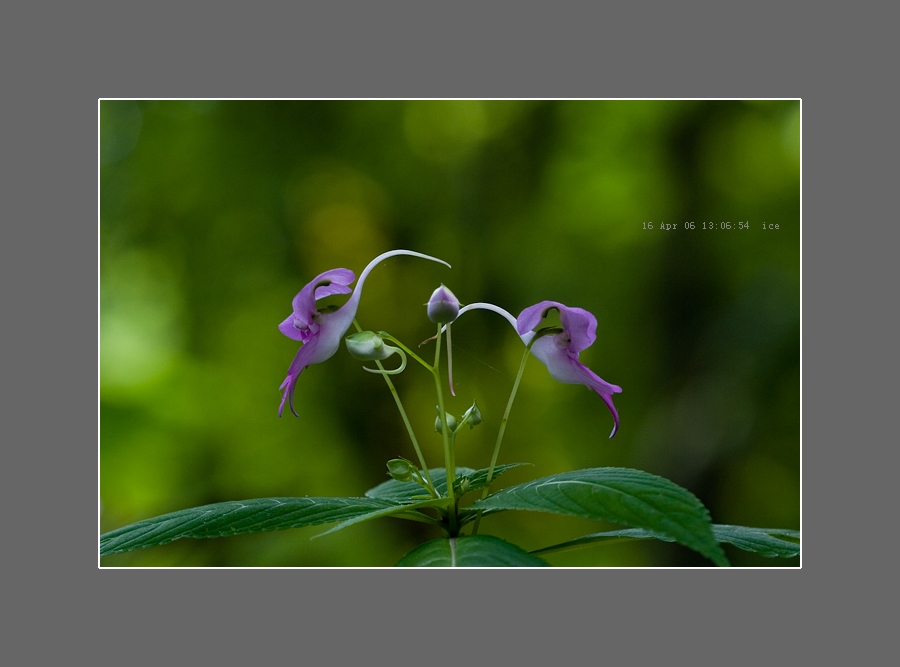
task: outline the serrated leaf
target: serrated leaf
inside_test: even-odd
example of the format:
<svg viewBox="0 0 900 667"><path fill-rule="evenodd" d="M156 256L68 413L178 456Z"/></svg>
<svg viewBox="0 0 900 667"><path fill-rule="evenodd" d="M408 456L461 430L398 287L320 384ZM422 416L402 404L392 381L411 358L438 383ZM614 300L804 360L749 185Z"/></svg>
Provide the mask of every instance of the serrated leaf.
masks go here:
<svg viewBox="0 0 900 667"><path fill-rule="evenodd" d="M403 503L415 502L421 498L416 497L428 493L422 486L415 482L402 482L390 479L369 490L365 493L366 497L388 500ZM487 478L488 469L475 470L467 467L456 467L457 478L467 476L470 480L469 492L482 488ZM447 489L446 471L443 467L429 470L436 490L442 495L446 493ZM525 465L532 465L525 463L513 463L511 464L497 465L494 469L492 483L502 474L512 468Z"/></svg>
<svg viewBox="0 0 900 667"><path fill-rule="evenodd" d="M713 532L708 510L693 494L667 479L641 471L627 468L594 468L558 474L504 489L471 505L469 509L496 509L541 511L614 522L635 528L643 528L667 537L697 551L718 565L727 566L728 561Z"/></svg>
<svg viewBox="0 0 900 667"><path fill-rule="evenodd" d="M489 472L489 468L483 468L468 474L470 481L470 491L480 489L484 487L487 481L487 477ZM500 475L513 468L524 466L530 466L534 464L518 462L520 463L503 464L495 466L492 474L491 485L495 482Z"/></svg>
<svg viewBox="0 0 900 667"><path fill-rule="evenodd" d="M729 543L743 550L754 552L766 557L793 557L800 554L800 544L788 540L778 539L777 535L793 538L800 539L800 532L795 530L760 528L719 524L714 524L714 533L719 541Z"/></svg>
<svg viewBox="0 0 900 667"><path fill-rule="evenodd" d="M180 538L210 538L308 526L350 519L382 509L398 507L397 503L382 499L363 498L288 497L284 498L266 498L218 503L183 510L143 520L106 533L100 537L100 555L102 556L166 544Z"/></svg>
<svg viewBox="0 0 900 667"><path fill-rule="evenodd" d="M549 565L542 559L528 553L519 547L494 536L477 535L452 538L439 538L423 544L412 550L397 563L397 567L545 567Z"/></svg>
<svg viewBox="0 0 900 667"><path fill-rule="evenodd" d="M800 553L800 544L773 537L777 535L799 538L799 531L783 529L767 529L719 524L713 524L713 533L720 543L727 542L746 551L754 552L766 557L794 557ZM549 547L533 550L532 554L545 553L586 546L594 543L627 539L656 539L669 542L676 542L672 537L644 529L632 528L595 533Z"/></svg>
<svg viewBox="0 0 900 667"><path fill-rule="evenodd" d="M394 479L390 479L366 491L365 497L381 499L401 503L407 503L416 502L421 499L416 497L428 494L427 490L416 482L401 482ZM446 479L446 472L444 468L437 468L429 470L435 488L440 493L446 493L447 486ZM457 477L473 472L473 468L457 467Z"/></svg>
<svg viewBox="0 0 900 667"><path fill-rule="evenodd" d="M378 518L394 516L416 520L427 520L424 516L415 511L420 508L437 507L449 507L449 499L442 498L440 499L430 499L408 504L400 504L392 503L391 507L376 509L370 512L358 515L348 519L324 532L313 537L321 537L340 530L354 524Z"/></svg>

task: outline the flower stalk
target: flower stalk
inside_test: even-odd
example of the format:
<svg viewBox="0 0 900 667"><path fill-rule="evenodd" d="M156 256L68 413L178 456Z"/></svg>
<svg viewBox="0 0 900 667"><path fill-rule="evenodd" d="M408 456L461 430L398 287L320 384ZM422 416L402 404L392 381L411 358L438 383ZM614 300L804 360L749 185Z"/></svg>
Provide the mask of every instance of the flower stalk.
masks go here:
<svg viewBox="0 0 900 667"><path fill-rule="evenodd" d="M380 336L391 341L404 351L416 361L419 363L431 373L434 373L434 368L420 357L414 352L400 341L385 331L378 331Z"/></svg>
<svg viewBox="0 0 900 667"><path fill-rule="evenodd" d="M421 466L425 479L427 483L426 487L431 495L435 498L440 497L435 488L422 452L408 417L398 393L388 373L383 372L382 375L392 395L405 425ZM362 328L354 318L353 324L358 332L362 332ZM374 360L380 370L385 371L379 360ZM400 343L391 337L394 342Z"/></svg>
<svg viewBox="0 0 900 667"><path fill-rule="evenodd" d="M488 473L482 492L481 499L485 499L488 495L499 453L511 410L524 370L527 360L530 354L532 340L526 346L523 355L501 422L491 461L489 466ZM472 530L472 535L477 534L482 514L479 509Z"/></svg>
<svg viewBox="0 0 900 667"><path fill-rule="evenodd" d="M457 537L459 529L457 523L457 500L455 496L454 483L456 479L454 449L447 420L445 406L441 384L440 363L441 337L441 324L439 323L437 329L435 359L433 369L442 429L441 430L443 440L449 505L448 510L449 528L448 532L450 537Z"/></svg>

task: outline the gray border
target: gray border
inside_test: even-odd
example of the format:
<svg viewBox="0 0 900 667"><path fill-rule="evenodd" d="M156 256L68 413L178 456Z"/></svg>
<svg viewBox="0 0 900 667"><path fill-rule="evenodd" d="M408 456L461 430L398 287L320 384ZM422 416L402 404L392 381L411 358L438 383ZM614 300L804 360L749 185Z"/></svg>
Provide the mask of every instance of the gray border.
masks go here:
<svg viewBox="0 0 900 667"><path fill-rule="evenodd" d="M96 358L87 354L93 312L82 295L95 293L96 240L87 230L96 211L96 180L86 165L96 164L96 102L98 97L804 97L804 137L813 139L805 182L806 220L835 220L840 214L819 194L820 173L839 160L836 133L839 105L828 77L828 98L808 93L819 68L836 62L811 35L803 44L800 14L787 7L771 13L744 5L731 18L713 3L701 15L720 24L700 27L680 4L658 9L636 5L627 19L620 9L528 4L502 7L463 3L452 6L405 2L356 7L341 3L311 7L253 8L251 16L226 8L108 6L103 13L73 6L52 16L10 15L8 53L22 54L5 129L19 180L7 208L17 233L27 230L40 237L6 245L10 268L12 247L39 248L18 273L36 293L13 303L25 321L55 323L28 333L33 346L16 355L19 396L29 396L7 431L22 437L14 456L27 457L16 469L39 471L16 496L29 498L29 520L8 534L32 535L40 517L52 517L53 540L39 534L22 571L40 570L43 590L65 591L44 601L33 589L16 600L27 625L63 629L60 651L90 646L92 655L147 655L269 657L271 650L293 658L353 655L358 658L448 646L454 636L468 655L482 646L477 623L484 620L497 649L533 658L578 655L578 645L612 648L631 644L643 664L651 653L700 655L738 644L749 628L757 641L801 636L810 625L797 601L810 599L822 555L791 572L573 571L487 573L430 572L401 580L393 571L103 571L96 569L95 494L96 401L70 387L96 377ZM820 260L847 238L816 234L805 267L817 271L806 286L832 287L847 296L845 260L837 277ZM826 431L815 407L805 413L804 443L833 443L839 434ZM821 314L826 304L818 290L804 302L807 331L832 330ZM808 406L824 406L825 379L804 384ZM807 369L835 368L815 347L806 347ZM807 456L807 481L820 478L818 457ZM837 192L844 183L834 171L826 192ZM789 645L778 644L784 660L793 654ZM35 44L34 33L51 37Z"/></svg>

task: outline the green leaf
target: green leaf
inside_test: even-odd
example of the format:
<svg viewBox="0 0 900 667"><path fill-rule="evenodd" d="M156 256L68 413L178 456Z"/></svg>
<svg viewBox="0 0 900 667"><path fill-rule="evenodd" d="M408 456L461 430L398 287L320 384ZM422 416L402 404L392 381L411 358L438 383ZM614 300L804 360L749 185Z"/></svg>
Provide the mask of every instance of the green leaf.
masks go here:
<svg viewBox="0 0 900 667"><path fill-rule="evenodd" d="M780 539L772 536L781 535L799 539L799 531L784 529L767 529L717 524L713 524L713 532L719 543L726 542L746 551L754 552L766 557L793 557L799 555L800 547L798 543ZM529 553L546 553L585 546L595 543L609 541L620 541L624 539L655 539L671 542L676 541L671 537L643 529L634 528L601 532L588 535L563 543L535 550Z"/></svg>
<svg viewBox="0 0 900 667"><path fill-rule="evenodd" d="M449 498L426 500L414 503L400 505L393 503L390 507L377 509L367 513L357 515L348 519L324 532L313 537L317 538L335 532L354 524L378 518L391 516L429 522L429 518L414 510L430 507L449 507Z"/></svg>
<svg viewBox="0 0 900 667"><path fill-rule="evenodd" d="M470 479L470 486L469 491L474 491L482 488L486 485L489 468L485 468L472 472L471 474L467 473ZM509 464L495 465L492 476L491 483L492 485L500 475L513 468L523 466L530 466L534 464L521 463L513 463Z"/></svg>
<svg viewBox="0 0 900 667"><path fill-rule="evenodd" d="M397 567L544 567L549 566L544 560L528 553L515 545L493 536L477 535L454 538L440 538L424 543L410 552L397 563Z"/></svg>
<svg viewBox="0 0 900 667"><path fill-rule="evenodd" d="M417 502L429 493L423 487L414 482L402 482L390 479L364 493L366 497L382 499L402 503ZM487 480L488 469L475 470L467 467L456 467L457 478L468 476L470 480L469 492L482 488ZM447 490L446 472L445 468L436 468L429 471L436 489L441 494L445 494ZM504 472L512 468L525 465L532 465L525 463L511 463L513 464L497 465L494 469L492 483Z"/></svg>
<svg viewBox="0 0 900 667"><path fill-rule="evenodd" d="M345 520L384 509L399 507L391 501L367 498L288 497L284 498L266 498L218 503L182 510L140 521L104 534L100 538L100 555L102 556L165 544L184 537L209 538L300 527Z"/></svg>
<svg viewBox="0 0 900 667"><path fill-rule="evenodd" d="M469 509L495 509L543 511L617 523L658 533L697 551L718 565L727 566L728 561L712 530L712 524L707 509L693 494L667 479L638 470L623 468L594 468L553 475L502 490L471 505Z"/></svg>
<svg viewBox="0 0 900 667"><path fill-rule="evenodd" d="M414 503L428 497L428 491L416 482L402 482L394 479L390 479L365 492L365 497L386 500L401 503ZM446 471L442 467L428 470L437 491L442 494L446 492L447 487L446 480ZM469 468L457 467L457 477L474 471Z"/></svg>
<svg viewBox="0 0 900 667"><path fill-rule="evenodd" d="M766 557L793 557L800 554L800 543L777 538L776 535L793 538L799 541L800 537L800 531L785 529L772 529L720 524L715 524L713 528L718 541L729 543L743 550L754 552Z"/></svg>

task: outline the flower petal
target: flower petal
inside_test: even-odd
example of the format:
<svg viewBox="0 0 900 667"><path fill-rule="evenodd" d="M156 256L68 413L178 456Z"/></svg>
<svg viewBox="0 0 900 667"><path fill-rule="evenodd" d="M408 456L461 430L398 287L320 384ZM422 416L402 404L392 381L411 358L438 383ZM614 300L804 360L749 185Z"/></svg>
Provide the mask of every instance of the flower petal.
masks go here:
<svg viewBox="0 0 900 667"><path fill-rule="evenodd" d="M302 371L312 363L316 363L313 359L318 347L318 337L312 337L308 343L303 344L297 353L289 368L287 376L279 388L285 390L278 411L279 416L281 418L285 403L287 401L293 414L298 416L293 406L293 396L297 380Z"/></svg>
<svg viewBox="0 0 900 667"><path fill-rule="evenodd" d="M517 331L521 335L533 330L547 314L550 309L555 308L561 311L567 307L559 302L551 301L543 301L535 305L524 309L517 318L516 325Z"/></svg>
<svg viewBox="0 0 900 667"><path fill-rule="evenodd" d="M326 285L320 285L316 288L315 295L316 301L327 296L338 294L348 294L352 291L348 285L352 283L355 279L355 273L348 269L335 269L326 273L331 276L331 282Z"/></svg>
<svg viewBox="0 0 900 667"><path fill-rule="evenodd" d="M319 327L315 337L317 344L317 350L309 363L320 363L328 359L336 353L344 336L351 326L356 314L356 304L349 301L336 311L319 315L316 319Z"/></svg>
<svg viewBox="0 0 900 667"><path fill-rule="evenodd" d="M295 323L300 323L292 312L282 323L278 325L279 331L286 336L297 341L306 342L312 334L308 325L302 324L303 328L295 326Z"/></svg>
<svg viewBox="0 0 900 667"><path fill-rule="evenodd" d="M571 357L564 349L555 344L555 337L547 336L536 341L532 347L532 354L540 360L547 368L553 378L563 383L570 384L581 384L588 387L600 395L612 414L614 421L614 426L610 438L615 434L619 426L619 417L612 400L612 394L623 392L621 387L608 383L575 358Z"/></svg>
<svg viewBox="0 0 900 667"><path fill-rule="evenodd" d="M576 357L579 352L585 349L595 342L596 338L597 320L589 311L579 308L570 308L559 304L560 319L565 332L570 340L568 347L569 353L574 353Z"/></svg>
<svg viewBox="0 0 900 667"><path fill-rule="evenodd" d="M549 311L554 308L558 310L563 329L570 341L568 349L577 356L577 353L591 345L596 339L597 320L589 311L579 308L573 308L554 301L543 301L535 305L527 308L522 311L517 319L517 332L522 335L536 328Z"/></svg>
<svg viewBox="0 0 900 667"><path fill-rule="evenodd" d="M332 294L345 294L351 292L347 287L355 278L355 274L349 269L339 268L327 271L320 274L303 288L294 298L292 304L295 317L302 323L308 325L312 322L312 318L316 311L316 300Z"/></svg>
<svg viewBox="0 0 900 667"><path fill-rule="evenodd" d="M597 392L601 399L605 402L613 417L614 421L614 425L609 436L610 439L615 435L619 427L619 415L613 403L612 396L604 393Z"/></svg>

